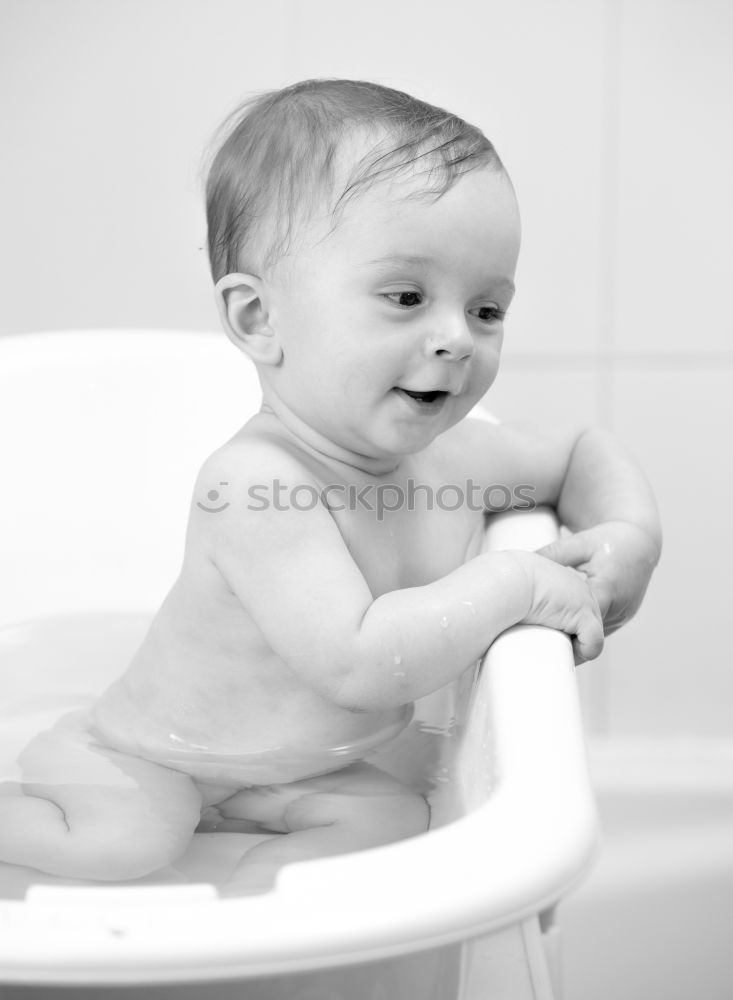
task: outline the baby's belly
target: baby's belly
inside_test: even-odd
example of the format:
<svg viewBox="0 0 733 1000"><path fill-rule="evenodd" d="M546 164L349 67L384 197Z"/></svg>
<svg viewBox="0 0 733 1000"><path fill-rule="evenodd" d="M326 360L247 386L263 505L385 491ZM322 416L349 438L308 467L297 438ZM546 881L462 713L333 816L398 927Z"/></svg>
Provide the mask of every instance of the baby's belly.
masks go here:
<svg viewBox="0 0 733 1000"><path fill-rule="evenodd" d="M342 732L338 742L304 740L296 738L264 740L259 748L235 749L217 747L214 733L206 745L183 738L173 733L155 735L133 726L119 726L119 721L92 710L90 730L100 744L162 765L189 775L198 782L235 788L292 782L339 770L363 758L372 750L394 737L408 725L413 714L413 705L406 705L380 714L373 727L364 731L364 719L362 715L353 735L345 737Z"/></svg>

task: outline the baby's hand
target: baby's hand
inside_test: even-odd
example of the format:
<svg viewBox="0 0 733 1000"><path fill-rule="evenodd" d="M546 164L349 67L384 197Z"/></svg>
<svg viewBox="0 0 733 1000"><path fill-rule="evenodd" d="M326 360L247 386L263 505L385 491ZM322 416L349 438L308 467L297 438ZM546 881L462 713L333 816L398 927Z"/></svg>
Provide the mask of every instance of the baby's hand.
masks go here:
<svg viewBox="0 0 733 1000"><path fill-rule="evenodd" d="M522 622L526 624L542 625L562 631L571 637L576 664L596 658L603 649L603 624L600 609L595 596L583 575L541 555L522 551L511 552L517 559L530 580L531 588L530 607Z"/></svg>
<svg viewBox="0 0 733 1000"><path fill-rule="evenodd" d="M560 539L538 550L539 554L567 567L572 567L584 574L598 602L603 618L605 635L610 634L631 618L638 610L659 557L659 546L645 530L631 523L622 521L609 521Z"/></svg>

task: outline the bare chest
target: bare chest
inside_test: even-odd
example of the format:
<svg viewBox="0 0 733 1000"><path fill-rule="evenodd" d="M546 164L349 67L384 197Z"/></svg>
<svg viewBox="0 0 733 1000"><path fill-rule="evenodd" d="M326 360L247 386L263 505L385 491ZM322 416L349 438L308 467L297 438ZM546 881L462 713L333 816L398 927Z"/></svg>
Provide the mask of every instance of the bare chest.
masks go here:
<svg viewBox="0 0 733 1000"><path fill-rule="evenodd" d="M483 536L484 516L480 505L470 503L456 491L408 483L365 491L352 490L349 503L338 509L331 503L331 510L345 543L375 597L390 590L426 585L450 573L478 553Z"/></svg>

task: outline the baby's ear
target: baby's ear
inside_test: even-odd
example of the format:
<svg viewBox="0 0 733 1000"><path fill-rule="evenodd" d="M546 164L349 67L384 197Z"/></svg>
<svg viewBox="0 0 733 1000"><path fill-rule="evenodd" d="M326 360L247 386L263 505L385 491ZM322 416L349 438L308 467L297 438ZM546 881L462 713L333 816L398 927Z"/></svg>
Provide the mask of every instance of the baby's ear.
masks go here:
<svg viewBox="0 0 733 1000"><path fill-rule="evenodd" d="M222 277L215 285L216 303L225 332L236 346L250 357L256 364L277 365L281 361L282 351L276 331L270 326L262 280L252 275L237 273L231 273Z"/></svg>

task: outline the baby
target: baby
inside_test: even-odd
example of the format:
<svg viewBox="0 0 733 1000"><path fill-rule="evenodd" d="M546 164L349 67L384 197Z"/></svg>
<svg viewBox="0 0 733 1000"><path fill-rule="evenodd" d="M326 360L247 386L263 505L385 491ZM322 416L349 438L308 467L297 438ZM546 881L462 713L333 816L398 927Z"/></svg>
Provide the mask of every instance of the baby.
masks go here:
<svg viewBox="0 0 733 1000"><path fill-rule="evenodd" d="M208 173L207 192L210 258L222 322L231 342L257 365L263 396L261 410L204 462L194 490L182 569L128 669L87 712L73 712L31 742L22 754L23 784L0 797L0 859L68 877L128 880L165 867L183 853L197 827L249 828L274 834L245 853L227 891L250 891L267 884L283 863L384 844L426 831L430 815L424 798L363 759L408 724L412 702L452 681L479 659L498 635L518 622L549 626L571 636L577 663L597 657L607 634L636 612L660 553L661 536L654 499L642 473L608 433L588 428L564 434L465 418L496 379L520 242L519 214L512 185L492 145L477 128L438 108L376 84L345 80L310 80L249 100L232 118ZM538 552L481 553L488 495L495 488L553 506L572 534ZM201 500L221 492L221 505Z"/></svg>

